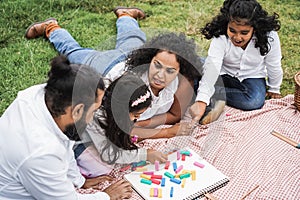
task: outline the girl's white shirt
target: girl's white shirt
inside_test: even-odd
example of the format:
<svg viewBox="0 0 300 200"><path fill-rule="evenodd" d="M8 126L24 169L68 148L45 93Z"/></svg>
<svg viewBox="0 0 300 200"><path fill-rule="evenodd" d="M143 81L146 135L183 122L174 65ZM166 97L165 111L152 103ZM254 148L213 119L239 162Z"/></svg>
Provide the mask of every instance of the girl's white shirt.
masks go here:
<svg viewBox="0 0 300 200"><path fill-rule="evenodd" d="M109 174L114 167L115 164L108 164L100 159L100 154L104 160L109 160L110 155L114 155L112 146L104 150L103 147L111 142L105 135L106 130L100 126L99 121L100 121L107 126L106 116L106 112L102 109L98 109L95 114L95 118L97 118L97 120L94 119L91 123L89 123L85 131L81 136L81 141L76 144L92 142L94 144L88 146L77 159L77 165L79 166L81 173L88 177L95 177L106 174ZM136 150L125 150L121 148L119 150L119 156L115 162L117 164L127 164L141 161L147 159L147 150L143 148L139 148Z"/></svg>
<svg viewBox="0 0 300 200"><path fill-rule="evenodd" d="M264 56L261 55L259 49L255 47L256 36L254 35L244 51L241 47L234 46L230 39L224 35L212 39L208 52L208 56L205 61L204 68L204 75L199 83L199 87L197 93L196 101L202 101L208 104L211 97L214 93L214 85L216 82L219 75L227 74L237 78L241 81L248 78L267 78L268 92L280 93L280 86L282 82L283 72L281 65L281 59L282 57L279 37L276 31L271 31L269 34L270 51Z"/></svg>

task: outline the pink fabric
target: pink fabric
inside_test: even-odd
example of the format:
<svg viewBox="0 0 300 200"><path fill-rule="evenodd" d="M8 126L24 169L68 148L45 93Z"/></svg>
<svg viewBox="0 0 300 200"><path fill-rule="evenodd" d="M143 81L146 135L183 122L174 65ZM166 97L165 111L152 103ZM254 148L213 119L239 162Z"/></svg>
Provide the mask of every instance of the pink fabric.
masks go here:
<svg viewBox="0 0 300 200"><path fill-rule="evenodd" d="M102 175L109 174L112 170L114 167L113 165L109 165L104 162L101 161L100 157L98 152L94 146L91 145L87 147L77 159L77 165L79 166L81 174L86 177L89 178L96 177Z"/></svg>
<svg viewBox="0 0 300 200"><path fill-rule="evenodd" d="M225 174L230 177L230 182L224 187L212 194L219 199L228 199L239 200L248 192L258 185L260 186L246 197L247 200L274 199L282 200L289 199L300 199L300 150L279 139L271 134L272 129L300 143L300 111L297 111L293 103L293 95L289 95L281 99L273 99L267 101L262 109L247 112L228 107L225 107L225 111L217 121L206 126L198 126L193 132L192 137L177 137L169 139L146 140L138 144L146 148L152 148L163 151L189 146L201 156ZM117 180L130 171L120 172L120 168L125 167L117 165L110 174ZM132 198L137 200L142 199L139 195L134 192ZM102 189L108 185L103 185L98 188Z"/></svg>

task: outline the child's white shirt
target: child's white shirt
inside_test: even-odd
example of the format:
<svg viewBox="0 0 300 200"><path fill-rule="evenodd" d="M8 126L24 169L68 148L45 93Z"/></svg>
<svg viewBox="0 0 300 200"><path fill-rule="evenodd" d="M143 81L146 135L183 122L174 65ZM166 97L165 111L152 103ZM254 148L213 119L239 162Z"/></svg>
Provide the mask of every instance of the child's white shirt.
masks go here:
<svg viewBox="0 0 300 200"><path fill-rule="evenodd" d="M259 48L255 48L255 42L256 38L254 35L253 37L244 51L241 47L237 47L233 45L229 38L224 35L212 39L208 52L208 56L205 61L204 68L204 75L199 83L199 87L197 93L196 101L202 101L208 104L211 97L214 93L214 87L219 75L227 74L237 78L241 81L248 78L267 78L267 86L269 86L268 92L280 93L280 86L282 82L283 75L283 71L281 67L281 59L282 57L279 37L276 31L271 31L269 34L270 51L264 57L260 53Z"/></svg>

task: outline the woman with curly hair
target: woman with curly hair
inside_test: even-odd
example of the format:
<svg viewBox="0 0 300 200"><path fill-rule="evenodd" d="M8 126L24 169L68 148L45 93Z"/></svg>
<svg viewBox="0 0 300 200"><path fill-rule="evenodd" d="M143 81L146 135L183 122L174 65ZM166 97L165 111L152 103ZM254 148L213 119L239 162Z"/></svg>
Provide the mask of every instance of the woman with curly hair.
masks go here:
<svg viewBox="0 0 300 200"><path fill-rule="evenodd" d="M117 18L117 40L115 49L106 51L99 51L92 49L81 47L67 31L59 26L55 18L50 18L42 22L38 22L30 25L24 36L28 39L44 36L52 43L58 52L67 56L71 63L79 63L91 66L103 75L111 82L123 74L126 70L131 70L141 75L142 80L148 85L153 99L152 104L141 116L139 120L135 125L141 127L147 127L142 130L139 128L139 133L132 132L142 138L158 138L165 137L167 138L175 136L180 128L180 124L178 124L190 103L194 93L194 80L200 81L202 70L202 64L196 52L196 46L193 40L190 40L182 34L168 33L159 35L145 43L146 39L145 33L140 29L137 20L145 18L145 14L142 10L137 8L118 7L113 10ZM162 124L175 124L172 128L159 129L161 131L150 129Z"/></svg>
<svg viewBox="0 0 300 200"><path fill-rule="evenodd" d="M280 28L280 23L278 19L278 14L269 15L256 0L225 0L219 14L201 30L206 39L212 39L208 52L208 56L205 61L203 79L199 82L199 86L196 101L191 107L190 111L195 120L199 120L204 112L211 99L222 99L226 98L226 104L235 108L247 111L261 108L264 104L265 98L280 98L280 86L282 82L283 72L281 65L281 52L280 41L277 32ZM213 109L209 115L212 119L221 113L223 106L218 109Z"/></svg>
<svg viewBox="0 0 300 200"><path fill-rule="evenodd" d="M161 34L153 38L137 49L134 50L129 54L125 64L127 69L136 73L141 76L145 83L148 84L153 98L151 108L147 109L135 125L141 127L136 127L131 134L137 135L142 138L159 138L163 137L168 138L182 133L177 131L180 124L177 124L169 128L159 129L152 129L150 128L162 124L174 124L180 120L191 100L194 91L192 86L194 80L199 80L201 76L199 71L201 64L195 50L195 44L193 40L188 40L184 34L167 33ZM148 128L140 128L146 126Z"/></svg>

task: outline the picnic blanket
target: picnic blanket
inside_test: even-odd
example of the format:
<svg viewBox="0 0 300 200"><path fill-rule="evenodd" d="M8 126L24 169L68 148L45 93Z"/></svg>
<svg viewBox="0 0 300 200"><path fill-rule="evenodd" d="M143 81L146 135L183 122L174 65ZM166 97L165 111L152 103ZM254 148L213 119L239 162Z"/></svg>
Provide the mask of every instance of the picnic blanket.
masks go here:
<svg viewBox="0 0 300 200"><path fill-rule="evenodd" d="M274 130L300 143L300 113L293 104L294 100L294 95L289 95L283 98L267 100L263 108L258 110L250 111L243 111L226 106L224 111L218 120L208 125L200 125L196 127L190 136L179 136L169 139L144 140L138 144L142 147L156 149L162 151L184 148L188 146L230 178L230 182L224 187L213 193L216 198L223 199L239 200L250 191L255 188L245 199L278 199L287 200L300 199L300 150L274 136L270 133ZM109 174L117 180L121 179L128 171L121 172L120 169L125 166L119 165ZM134 191L131 200L138 200L143 199ZM84 193L91 193L95 190L83 190L81 189L77 192ZM108 186L106 183L98 187L102 189Z"/></svg>

